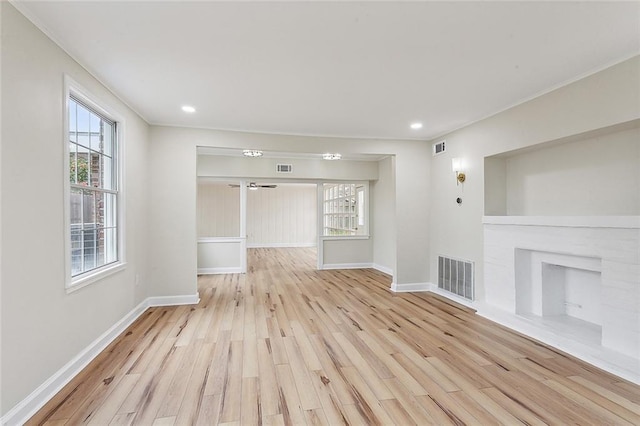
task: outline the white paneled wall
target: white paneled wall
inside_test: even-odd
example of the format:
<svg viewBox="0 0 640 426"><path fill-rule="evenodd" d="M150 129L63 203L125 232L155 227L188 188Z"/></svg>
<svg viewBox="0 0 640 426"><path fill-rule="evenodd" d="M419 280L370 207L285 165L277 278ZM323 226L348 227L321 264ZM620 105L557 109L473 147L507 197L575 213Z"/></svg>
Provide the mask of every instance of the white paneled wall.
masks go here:
<svg viewBox="0 0 640 426"><path fill-rule="evenodd" d="M231 187L227 182L216 182L203 180L199 180L197 192L197 227L198 237L240 237L240 191L238 187Z"/></svg>
<svg viewBox="0 0 640 426"><path fill-rule="evenodd" d="M266 188L247 192L247 247L296 247L315 246L317 242L317 189L315 184L278 184L277 188L270 189Z"/></svg>

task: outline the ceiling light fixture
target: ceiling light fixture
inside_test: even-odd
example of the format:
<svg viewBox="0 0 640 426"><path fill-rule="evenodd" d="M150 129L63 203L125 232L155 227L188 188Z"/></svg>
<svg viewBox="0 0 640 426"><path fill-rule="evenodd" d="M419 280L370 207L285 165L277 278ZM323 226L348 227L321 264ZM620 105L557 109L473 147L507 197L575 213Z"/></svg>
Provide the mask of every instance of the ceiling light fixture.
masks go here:
<svg viewBox="0 0 640 426"><path fill-rule="evenodd" d="M420 129L423 127L423 124L419 122L415 122L410 125L410 128L415 130Z"/></svg>
<svg viewBox="0 0 640 426"><path fill-rule="evenodd" d="M323 154L323 159L326 160L340 160L341 158L341 154L337 153L327 153Z"/></svg>
<svg viewBox="0 0 640 426"><path fill-rule="evenodd" d="M244 150L243 151L243 155L249 157L260 157L263 155L263 151L259 150L251 149L246 149Z"/></svg>
<svg viewBox="0 0 640 426"><path fill-rule="evenodd" d="M255 182L252 182L248 185L248 189L251 190L258 190L258 186Z"/></svg>
<svg viewBox="0 0 640 426"><path fill-rule="evenodd" d="M184 112L189 113L194 113L196 111L195 107L189 105L185 105L181 108Z"/></svg>

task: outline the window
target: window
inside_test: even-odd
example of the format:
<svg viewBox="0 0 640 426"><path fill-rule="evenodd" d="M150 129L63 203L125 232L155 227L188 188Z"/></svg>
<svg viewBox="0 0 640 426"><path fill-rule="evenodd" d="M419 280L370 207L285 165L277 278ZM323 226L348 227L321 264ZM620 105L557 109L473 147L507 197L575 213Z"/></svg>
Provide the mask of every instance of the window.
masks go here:
<svg viewBox="0 0 640 426"><path fill-rule="evenodd" d="M368 210L366 205L367 185L363 183L333 183L329 184L325 183L323 186L323 224L324 228L323 233L324 236L368 236L367 219L366 215Z"/></svg>
<svg viewBox="0 0 640 426"><path fill-rule="evenodd" d="M108 269L120 260L118 211L119 213L118 168L118 140L117 123L79 96L70 93L68 101L68 143L69 167L67 177L69 181L68 225L71 286L75 285Z"/></svg>

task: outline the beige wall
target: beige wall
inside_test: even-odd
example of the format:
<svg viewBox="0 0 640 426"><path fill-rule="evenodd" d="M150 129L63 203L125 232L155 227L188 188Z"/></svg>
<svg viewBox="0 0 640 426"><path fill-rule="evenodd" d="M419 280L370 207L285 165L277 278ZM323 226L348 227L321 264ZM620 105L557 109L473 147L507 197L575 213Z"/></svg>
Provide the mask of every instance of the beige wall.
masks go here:
<svg viewBox="0 0 640 426"><path fill-rule="evenodd" d="M197 190L197 227L198 237L240 237L240 192L239 188L230 186L228 182L214 182L203 179L198 179Z"/></svg>
<svg viewBox="0 0 640 426"><path fill-rule="evenodd" d="M475 261L476 271L477 298L483 299L483 233L482 218L484 210L484 175L485 157L561 139L630 121L640 118L640 57L636 57L617 65L508 110L432 141L447 140L447 153L433 158L431 172L430 246L431 282L437 282L437 256L442 254ZM464 185L457 186L451 167L451 157L462 157L466 164L467 179ZM498 171L487 178L493 182L502 180L506 170ZM461 206L455 203L456 196L464 200ZM488 206L488 211L496 211L496 206ZM589 160L585 159L575 160L581 164ZM624 186L631 191L632 186Z"/></svg>
<svg viewBox="0 0 640 426"><path fill-rule="evenodd" d="M147 223L148 170L147 165L148 125L143 121L19 13L8 2L1 2L2 52L1 96L2 102L2 161L1 165L2 223L2 257L1 344L2 352L1 409L2 415L27 396L98 337L121 319L150 293L146 271L148 234ZM123 201L126 205L126 269L70 294L65 293L65 258L63 202L64 166L63 106L65 101L63 83L65 73L89 91L109 109L124 117L125 195Z"/></svg>
<svg viewBox="0 0 640 426"><path fill-rule="evenodd" d="M278 183L276 188L247 191L247 247L308 247L317 245L317 184L296 184Z"/></svg>

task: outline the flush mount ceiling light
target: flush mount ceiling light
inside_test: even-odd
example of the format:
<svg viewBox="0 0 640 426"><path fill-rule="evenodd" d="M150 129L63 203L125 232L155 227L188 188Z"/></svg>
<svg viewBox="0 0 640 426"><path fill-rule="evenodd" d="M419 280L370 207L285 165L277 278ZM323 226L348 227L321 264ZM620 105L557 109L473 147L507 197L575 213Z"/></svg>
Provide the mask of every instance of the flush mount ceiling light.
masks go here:
<svg viewBox="0 0 640 426"><path fill-rule="evenodd" d="M263 151L259 150L251 149L246 149L244 150L243 151L243 155L249 157L260 157L263 155Z"/></svg>
<svg viewBox="0 0 640 426"><path fill-rule="evenodd" d="M185 105L181 107L182 110L187 113L194 113L196 111L195 107L189 105Z"/></svg>
<svg viewBox="0 0 640 426"><path fill-rule="evenodd" d="M423 124L419 122L415 122L410 125L410 128L415 130L420 129L423 127Z"/></svg>
<svg viewBox="0 0 640 426"><path fill-rule="evenodd" d="M340 160L341 158L341 154L337 153L327 153L323 154L323 159L326 160Z"/></svg>

